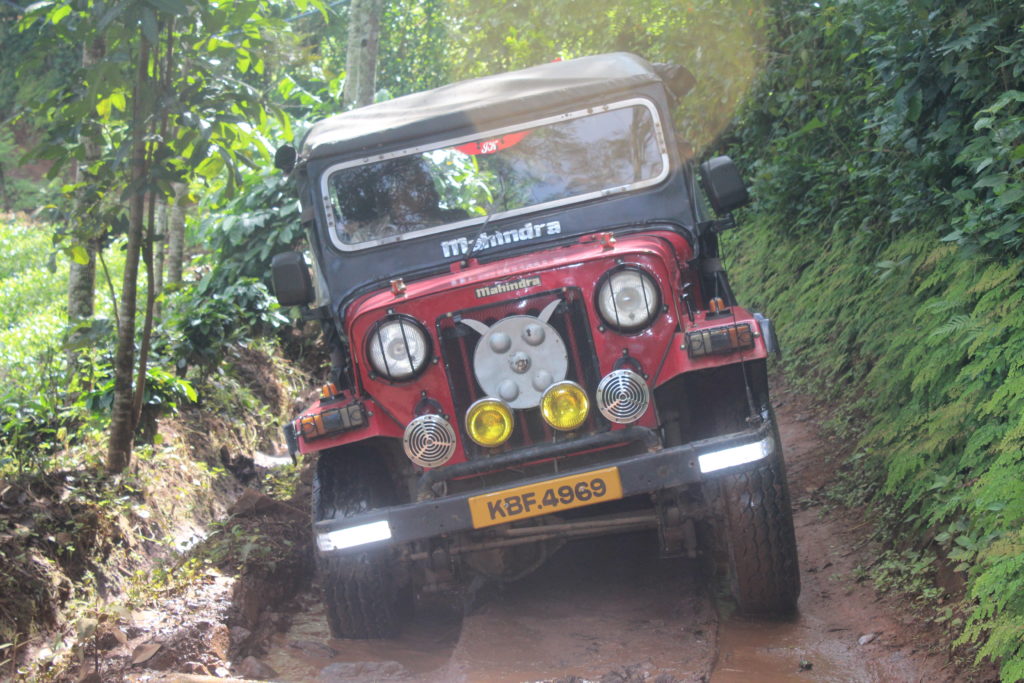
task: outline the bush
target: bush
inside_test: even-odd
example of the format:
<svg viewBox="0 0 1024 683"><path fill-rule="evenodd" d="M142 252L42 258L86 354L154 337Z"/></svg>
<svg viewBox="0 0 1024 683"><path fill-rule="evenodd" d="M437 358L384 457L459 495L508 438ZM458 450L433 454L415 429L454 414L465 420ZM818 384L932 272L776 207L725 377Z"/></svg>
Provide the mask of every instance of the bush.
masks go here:
<svg viewBox="0 0 1024 683"><path fill-rule="evenodd" d="M842 417L859 437L857 470L880 475L859 490L884 514L883 533L904 547L940 551L968 578L967 621L949 624L961 642L977 645L979 656L999 662L1004 680L1024 679L1024 266L1018 256L1024 241L1024 95L1014 88L1024 74L1024 6L994 6L987 2L842 0L818 5L779 1L773 31L775 57L731 137L729 151L754 177L755 211L729 239L738 260L734 272L739 290L775 315L795 380L841 406Z"/></svg>
<svg viewBox="0 0 1024 683"><path fill-rule="evenodd" d="M215 292L201 285L180 292L172 298L171 306L158 334L167 341L161 352L171 359L181 375L191 366L197 366L204 378L222 361L228 345L273 332L288 322L287 318L279 312L278 304L264 284L253 278L244 278Z"/></svg>

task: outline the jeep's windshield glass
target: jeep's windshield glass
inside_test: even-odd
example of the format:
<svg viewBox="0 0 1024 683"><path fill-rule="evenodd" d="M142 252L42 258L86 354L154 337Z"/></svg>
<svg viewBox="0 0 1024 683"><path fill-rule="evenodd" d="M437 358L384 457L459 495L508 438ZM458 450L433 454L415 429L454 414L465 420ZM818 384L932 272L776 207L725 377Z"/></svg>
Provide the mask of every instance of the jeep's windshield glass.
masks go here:
<svg viewBox="0 0 1024 683"><path fill-rule="evenodd" d="M360 249L415 236L440 232L481 222L484 216L503 217L641 188L660 182L667 175L668 161L655 110L647 101L632 100L602 110L581 112L551 118L523 127L506 129L439 147L410 149L369 163L353 162L332 167L324 175L321 186L332 240L342 250Z"/></svg>

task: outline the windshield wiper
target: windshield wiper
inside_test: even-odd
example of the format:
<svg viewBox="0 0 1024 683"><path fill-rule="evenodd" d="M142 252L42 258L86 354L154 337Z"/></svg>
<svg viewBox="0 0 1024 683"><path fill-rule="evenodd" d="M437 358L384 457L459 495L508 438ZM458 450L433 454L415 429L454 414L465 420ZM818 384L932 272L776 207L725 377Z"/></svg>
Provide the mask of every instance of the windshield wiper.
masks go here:
<svg viewBox="0 0 1024 683"><path fill-rule="evenodd" d="M480 228L474 234L470 243L468 253L462 258L462 264L463 268L468 267L470 259L473 257L476 247L490 220L492 214L486 214L483 222Z"/></svg>

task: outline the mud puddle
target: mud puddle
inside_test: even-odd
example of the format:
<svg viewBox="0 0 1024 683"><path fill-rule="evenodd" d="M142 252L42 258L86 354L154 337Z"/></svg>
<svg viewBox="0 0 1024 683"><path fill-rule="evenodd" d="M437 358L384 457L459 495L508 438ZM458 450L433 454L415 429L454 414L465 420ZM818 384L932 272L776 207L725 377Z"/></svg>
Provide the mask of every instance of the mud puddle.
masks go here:
<svg viewBox="0 0 1024 683"><path fill-rule="evenodd" d="M800 617L791 622L770 622L731 617L723 621L718 632L718 659L710 678L711 683L749 683L757 680L766 683L803 683L810 681L825 683L880 683L886 680L869 671L841 641L840 631L829 631L828 627L809 617Z"/></svg>
<svg viewBox="0 0 1024 683"><path fill-rule="evenodd" d="M633 534L569 543L532 576L510 585L484 587L476 596L468 617L444 620L417 615L398 640L376 641L331 640L321 604L297 616L288 632L276 636L264 661L280 673L283 681L385 680L399 678L427 681L538 681L572 676L595 681L612 673L622 680L700 681L710 670L714 655L717 616L708 586L694 561L659 559L654 535Z"/></svg>
<svg viewBox="0 0 1024 683"><path fill-rule="evenodd" d="M654 534L630 534L567 544L546 566L528 578L504 588L464 620L461 639L454 652L448 673L453 680L482 681L527 681L574 677L596 680L618 671L619 680L642 680L661 676L663 680L698 680L710 667L714 651L715 611L707 586L695 562L659 559Z"/></svg>
<svg viewBox="0 0 1024 683"><path fill-rule="evenodd" d="M323 606L319 601L319 595L315 594L308 599L313 603L309 609L295 616L288 631L275 636L270 645L270 652L261 659L281 674L275 680L290 682L358 680L387 680L391 678L422 678L446 666L459 638L460 619L449 615L437 617L417 614L406 623L399 638L382 640L344 640L331 638Z"/></svg>
<svg viewBox="0 0 1024 683"><path fill-rule="evenodd" d="M563 680L592 681L636 681L736 683L882 683L916 679L911 668L883 665L888 656L871 644L860 646L856 625L828 619L831 600L812 579L801 600L801 613L791 621L755 620L729 614L733 607L695 561L658 558L657 541L651 534L630 534L569 543L535 574L510 585L484 588L477 595L471 613L461 619L416 615L398 639L379 641L332 640L321 603L310 595L311 608L296 616L289 631L276 636L264 661L281 673L280 681L376 681L385 680L514 682Z"/></svg>

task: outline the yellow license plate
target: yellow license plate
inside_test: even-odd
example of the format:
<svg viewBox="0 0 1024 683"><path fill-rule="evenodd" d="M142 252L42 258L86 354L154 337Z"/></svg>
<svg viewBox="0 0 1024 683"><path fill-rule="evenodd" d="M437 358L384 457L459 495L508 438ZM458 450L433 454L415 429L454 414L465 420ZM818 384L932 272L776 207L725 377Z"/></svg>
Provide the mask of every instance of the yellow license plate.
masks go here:
<svg viewBox="0 0 1024 683"><path fill-rule="evenodd" d="M617 466L604 469L566 476L538 483L508 489L488 494L470 497L468 501L474 528L480 528L590 505L623 497L620 475Z"/></svg>

